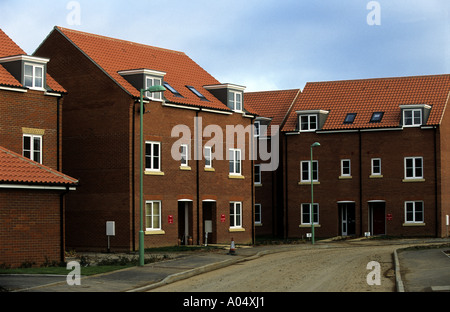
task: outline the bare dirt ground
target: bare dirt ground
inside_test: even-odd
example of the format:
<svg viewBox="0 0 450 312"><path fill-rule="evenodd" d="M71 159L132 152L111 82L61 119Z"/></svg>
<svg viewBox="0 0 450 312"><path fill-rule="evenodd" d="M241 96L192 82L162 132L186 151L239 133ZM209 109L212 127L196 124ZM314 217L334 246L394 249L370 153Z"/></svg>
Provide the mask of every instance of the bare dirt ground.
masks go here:
<svg viewBox="0 0 450 312"><path fill-rule="evenodd" d="M323 246L306 249L300 247L298 251L289 251L264 256L251 261L247 261L218 270L203 274L152 290L157 292L298 292L395 292L395 283L393 259L393 251L402 246L358 246L341 244L335 247ZM380 264L381 285L368 285L367 277L374 269L367 269L367 264L373 260Z"/></svg>

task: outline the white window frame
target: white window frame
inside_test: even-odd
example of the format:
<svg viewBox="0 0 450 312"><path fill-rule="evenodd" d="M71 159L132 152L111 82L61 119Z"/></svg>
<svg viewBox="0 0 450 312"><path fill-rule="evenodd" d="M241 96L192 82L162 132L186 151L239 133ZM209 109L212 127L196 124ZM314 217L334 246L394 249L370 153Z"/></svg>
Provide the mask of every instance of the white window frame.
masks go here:
<svg viewBox="0 0 450 312"><path fill-rule="evenodd" d="M43 154L43 136L41 135L27 134L23 134L22 145L22 155L27 158L34 161L39 163L42 164ZM25 150L25 138L29 138L30 140L30 149ZM39 139L39 150L35 150L35 140L36 140ZM36 157L36 153L39 153L38 157ZM29 153L29 156L26 155L26 153Z"/></svg>
<svg viewBox="0 0 450 312"><path fill-rule="evenodd" d="M301 206L301 224L304 225L311 225L311 203L302 203ZM313 206L317 209L313 209L316 211L313 211L313 219L315 215L316 217L317 215L317 221L314 221L314 225L319 224L319 205L318 203L314 203ZM308 208L308 212L303 211L305 210L303 209Z"/></svg>
<svg viewBox="0 0 450 312"><path fill-rule="evenodd" d="M241 155L242 157L241 149L229 149L229 174L232 175L242 175L242 160Z"/></svg>
<svg viewBox="0 0 450 312"><path fill-rule="evenodd" d="M318 114L305 114L299 116L299 126L300 132L313 132L317 130L318 128L318 123L319 121ZM305 124L307 125L307 128L303 129L302 125ZM314 127L311 125L315 123L315 127ZM311 120L314 119L315 119L315 121Z"/></svg>
<svg viewBox="0 0 450 312"><path fill-rule="evenodd" d="M231 96L233 97L228 100L232 103L232 110L238 112L242 112L243 110L243 99L242 101L243 96L241 91L233 91L229 90ZM239 106L238 104L239 102Z"/></svg>
<svg viewBox="0 0 450 312"><path fill-rule="evenodd" d="M145 171L157 172L161 172L161 142L151 141L146 141L145 144ZM153 155L154 151L154 146L158 146L158 156ZM151 153L149 156L147 153L147 145L151 145ZM150 167L147 167L147 160L148 156L150 159ZM158 164L158 168L155 168L155 159L157 160Z"/></svg>
<svg viewBox="0 0 450 312"><path fill-rule="evenodd" d="M260 185L262 184L261 173L261 165L259 164L255 164L254 167L254 184Z"/></svg>
<svg viewBox="0 0 450 312"><path fill-rule="evenodd" d="M232 201L234 202L230 202L230 228L242 228L242 202L236 202Z"/></svg>
<svg viewBox="0 0 450 312"><path fill-rule="evenodd" d="M301 161L300 166L300 181L303 182L311 182L311 177L310 162L309 160L307 161ZM312 172L313 178L313 182L318 182L319 180L319 165L317 160L313 160L313 173ZM304 179L304 173L307 173L307 179ZM307 168L304 168L304 166L307 166ZM315 171L317 173L315 174L314 173ZM316 178L313 176L316 175Z"/></svg>
<svg viewBox="0 0 450 312"><path fill-rule="evenodd" d="M255 224L262 224L262 207L260 203L255 203Z"/></svg>
<svg viewBox="0 0 450 312"><path fill-rule="evenodd" d="M424 202L422 201L405 201L405 223L410 223L408 224L415 223L424 223ZM408 219L408 209L412 209L411 214L412 214L412 218ZM416 220L416 217L419 212L421 215L421 220ZM419 208L415 206L420 202L421 206L421 208L420 206L421 211L418 211Z"/></svg>
<svg viewBox="0 0 450 312"><path fill-rule="evenodd" d="M181 144L180 146L181 166L184 167L188 167L189 165L189 145L187 144Z"/></svg>
<svg viewBox="0 0 450 312"><path fill-rule="evenodd" d="M381 158L372 158L371 161L371 175L374 176L381 176L381 171L382 173L381 168L382 168L381 165ZM378 164L379 170L379 172L375 172L375 168L377 167L374 163L375 161L379 161L379 166Z"/></svg>
<svg viewBox="0 0 450 312"><path fill-rule="evenodd" d="M23 85L28 88L33 89L43 90L44 88L45 74L45 70L44 65L41 65L29 63L25 63L24 66L24 73L23 77L24 81ZM38 77L36 72L37 72L38 67L42 72L42 76L40 77L41 81L41 85L40 86L36 84L36 81ZM25 67L26 68L28 66L32 68L32 76L27 76L25 73L26 71ZM27 85L26 82L26 78L30 78L31 77L32 81L32 85Z"/></svg>
<svg viewBox="0 0 450 312"><path fill-rule="evenodd" d="M212 147L210 146L205 146L204 149L205 164L205 168L213 168L212 161Z"/></svg>
<svg viewBox="0 0 450 312"><path fill-rule="evenodd" d="M351 175L351 160L349 159L341 159L341 176L346 177L350 177ZM346 172L347 171L349 172Z"/></svg>
<svg viewBox="0 0 450 312"><path fill-rule="evenodd" d="M146 76L145 79L145 85L147 90L150 87L157 85L163 85L163 83L162 78L155 77L151 76ZM158 101L162 101L162 92L146 92L145 95L148 98L152 100ZM151 81L151 83L148 82Z"/></svg>
<svg viewBox="0 0 450 312"><path fill-rule="evenodd" d="M423 119L423 113L422 109L416 109L403 109L402 115L403 117L403 126L406 127L417 127L422 125ZM408 121L409 119L411 123L409 124L406 123L407 118L405 117L406 113L411 113L411 116L408 117ZM417 118L421 119L417 122L416 123L416 118ZM416 113L420 114L418 115L420 116L415 116Z"/></svg>
<svg viewBox="0 0 450 312"><path fill-rule="evenodd" d="M409 180L416 179L423 179L424 175L423 157L405 157L404 160L404 175L405 179L411 179ZM412 160L412 167L407 167L407 164L408 160ZM412 175L408 176L408 169L411 168L412 170ZM420 166L417 166L416 161L420 159ZM416 174L418 169L420 169L420 174Z"/></svg>
<svg viewBox="0 0 450 312"><path fill-rule="evenodd" d="M153 200L149 200L151 201L146 201L145 210L145 225L146 231L154 231L161 230L162 218L161 214L162 212L162 203L161 201ZM159 207L158 212L158 214L154 214L154 203L158 203ZM158 224L155 228L154 223L154 219L157 218L157 222ZM147 221L147 217L151 219L151 222L150 227ZM148 210L148 205L151 205L150 210L150 214Z"/></svg>

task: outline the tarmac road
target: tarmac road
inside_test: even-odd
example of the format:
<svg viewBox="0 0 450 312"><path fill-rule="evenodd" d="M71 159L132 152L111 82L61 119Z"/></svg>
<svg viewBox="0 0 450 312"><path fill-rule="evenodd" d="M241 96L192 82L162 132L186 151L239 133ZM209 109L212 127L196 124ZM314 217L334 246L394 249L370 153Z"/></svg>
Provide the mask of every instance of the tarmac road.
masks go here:
<svg viewBox="0 0 450 312"><path fill-rule="evenodd" d="M322 241L313 246L309 243L294 245L274 245L245 248L237 247L237 255L233 256L228 255L226 250L210 253L192 253L184 257L139 267L135 267L106 274L82 278L80 286L69 286L66 282L66 276L16 275L0 275L0 287L10 291L41 292L112 292L147 291L183 279L236 264L251 264L253 259L264 258L271 254L283 252L287 256L291 257L292 261L304 253L319 253L323 251L328 263L333 263L333 254L328 251L332 249L377 246L387 247L392 245L392 250L408 246L450 243L450 239L436 239L384 240L360 240L336 241ZM433 290L431 286L450 285L449 271L447 266L450 258L442 258L442 254L436 253L431 249L401 252L400 267L406 291L426 291ZM379 259L383 273L393 274L389 268L394 266L394 261L383 256ZM422 266L410 261L419 257L423 259L422 265L433 271L437 271L437 274L426 273ZM355 263L360 276L365 277L369 271L360 265ZM296 291L320 291L320 288L307 290L292 288ZM431 278L426 279L417 275L419 271ZM361 263L376 259L369 257L364 259ZM415 288L414 284L418 281L422 288ZM304 277L296 276L295 281L301 281ZM326 274L317 276L324 278ZM367 291L363 288L358 291ZM385 291L394 291L393 288ZM225 291L223 288L217 291Z"/></svg>

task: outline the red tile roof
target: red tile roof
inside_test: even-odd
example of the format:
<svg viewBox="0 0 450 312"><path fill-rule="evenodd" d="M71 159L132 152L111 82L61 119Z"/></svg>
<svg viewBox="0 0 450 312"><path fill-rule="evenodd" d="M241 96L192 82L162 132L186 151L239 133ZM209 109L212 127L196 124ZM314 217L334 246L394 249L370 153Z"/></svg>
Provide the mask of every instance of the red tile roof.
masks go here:
<svg viewBox="0 0 450 312"><path fill-rule="evenodd" d="M25 51L20 48L9 36L0 29L0 58L4 57L22 55L27 55ZM0 85L10 86L17 87L23 87L21 83L18 81L0 64ZM63 93L67 91L49 75L47 73L46 78L47 86L53 91Z"/></svg>
<svg viewBox="0 0 450 312"><path fill-rule="evenodd" d="M59 172L46 166L42 165L22 156L0 146L0 184L9 183L56 185L75 185L79 182L77 180Z"/></svg>
<svg viewBox="0 0 450 312"><path fill-rule="evenodd" d="M437 75L404 77L371 79L307 83L302 93L298 98L282 131L298 131L298 120L296 111L309 110L323 110L330 111L322 130L357 129L391 127L399 127L401 114L400 105L411 104L426 104L432 106L427 125L439 125L449 96L450 86L450 75ZM376 123L370 122L371 117L374 112L385 112L381 122ZM352 124L344 124L344 119L348 113L357 113L356 118Z"/></svg>
<svg viewBox="0 0 450 312"><path fill-rule="evenodd" d="M260 92L248 92L244 94L244 105L246 108L250 108L258 114L259 116L264 117L272 118L271 124L280 126L283 122L292 105L299 94L301 92L300 89L294 89L292 90L266 91Z"/></svg>
<svg viewBox="0 0 450 312"><path fill-rule="evenodd" d="M148 69L167 73L163 79L184 97L177 97L168 90L163 93L168 102L173 103L225 110L230 110L227 106L221 102L216 98L207 90L202 86L219 84L221 83L217 80L185 54L180 52L136 43L78 31L57 27L54 29L58 31L77 47L125 90L131 95L138 98L141 93L117 72L121 71L141 69ZM208 101L202 100L189 90L186 85L193 86L208 99Z"/></svg>

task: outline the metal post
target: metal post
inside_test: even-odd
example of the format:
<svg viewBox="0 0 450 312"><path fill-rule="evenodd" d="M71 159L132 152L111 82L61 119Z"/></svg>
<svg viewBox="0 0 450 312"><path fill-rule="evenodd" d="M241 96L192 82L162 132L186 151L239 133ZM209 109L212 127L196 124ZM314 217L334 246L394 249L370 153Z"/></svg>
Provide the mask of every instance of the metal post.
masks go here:
<svg viewBox="0 0 450 312"><path fill-rule="evenodd" d="M139 265L144 267L144 242L143 219L143 164L143 114L144 110L143 99L143 91L141 88L140 93L140 113L139 111L140 117L140 146L139 150L140 154L139 158L140 160L140 201L139 199L140 207L140 220L139 243Z"/></svg>
<svg viewBox="0 0 450 312"><path fill-rule="evenodd" d="M315 243L314 224L314 206L313 187L313 145L311 145L310 149L311 153L310 166L310 170L311 190L311 206L310 211L311 217L310 215L311 221L311 226L312 238L312 242L313 246Z"/></svg>

